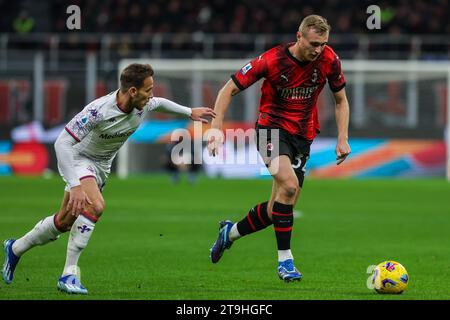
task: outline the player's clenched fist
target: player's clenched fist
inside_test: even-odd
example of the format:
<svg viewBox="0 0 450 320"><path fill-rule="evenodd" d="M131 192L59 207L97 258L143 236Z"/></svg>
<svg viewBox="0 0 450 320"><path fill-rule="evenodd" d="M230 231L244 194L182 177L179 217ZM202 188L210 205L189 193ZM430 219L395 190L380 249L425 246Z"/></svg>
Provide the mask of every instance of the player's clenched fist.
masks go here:
<svg viewBox="0 0 450 320"><path fill-rule="evenodd" d="M351 152L351 149L347 141L342 141L338 140L338 142L336 146L336 156L337 154L336 160L336 164L338 165L344 161Z"/></svg>

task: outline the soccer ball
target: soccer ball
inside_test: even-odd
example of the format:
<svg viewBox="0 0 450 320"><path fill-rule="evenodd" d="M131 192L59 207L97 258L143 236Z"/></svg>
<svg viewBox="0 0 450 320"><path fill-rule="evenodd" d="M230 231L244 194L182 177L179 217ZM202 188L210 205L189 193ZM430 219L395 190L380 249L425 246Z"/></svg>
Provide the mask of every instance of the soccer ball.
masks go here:
<svg viewBox="0 0 450 320"><path fill-rule="evenodd" d="M403 292L407 288L409 281L409 277L407 272L405 268L399 263L395 261L389 260L391 261L385 261L377 265L373 272L372 277L372 283L373 287L377 293L384 294L399 294Z"/></svg>

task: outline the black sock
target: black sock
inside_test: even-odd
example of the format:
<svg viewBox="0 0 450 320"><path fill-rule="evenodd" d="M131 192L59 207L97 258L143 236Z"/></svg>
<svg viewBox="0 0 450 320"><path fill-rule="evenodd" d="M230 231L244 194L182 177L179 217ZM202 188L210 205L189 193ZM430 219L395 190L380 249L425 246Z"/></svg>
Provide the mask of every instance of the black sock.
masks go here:
<svg viewBox="0 0 450 320"><path fill-rule="evenodd" d="M237 229L240 235L242 236L256 232L265 228L272 224L272 222L268 216L267 210L267 206L268 202L263 203L259 204L253 208L248 212L247 216L237 223Z"/></svg>
<svg viewBox="0 0 450 320"><path fill-rule="evenodd" d="M278 250L286 250L290 249L290 243L293 224L293 205L289 205L275 202L273 207L272 214L272 219L276 236L277 242Z"/></svg>

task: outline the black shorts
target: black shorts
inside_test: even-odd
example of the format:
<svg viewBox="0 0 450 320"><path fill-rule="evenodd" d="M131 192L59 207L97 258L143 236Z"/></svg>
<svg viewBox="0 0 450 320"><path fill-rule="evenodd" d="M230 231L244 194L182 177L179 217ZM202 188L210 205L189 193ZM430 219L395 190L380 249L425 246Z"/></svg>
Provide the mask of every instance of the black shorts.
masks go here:
<svg viewBox="0 0 450 320"><path fill-rule="evenodd" d="M282 129L273 128L259 125L257 123L256 128L257 148L267 167L273 159L282 155L287 155L290 159L293 168L299 182L299 186L302 187L304 179L306 161L309 159L310 153L311 140L306 140L299 136L293 135Z"/></svg>

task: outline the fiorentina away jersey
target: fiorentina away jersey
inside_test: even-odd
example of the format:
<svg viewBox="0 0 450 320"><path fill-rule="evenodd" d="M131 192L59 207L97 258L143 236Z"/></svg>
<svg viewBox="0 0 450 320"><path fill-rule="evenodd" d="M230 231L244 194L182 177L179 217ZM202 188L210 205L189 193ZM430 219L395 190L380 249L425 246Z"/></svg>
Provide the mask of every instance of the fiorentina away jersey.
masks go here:
<svg viewBox="0 0 450 320"><path fill-rule="evenodd" d="M99 98L91 102L66 125L65 129L78 143L73 147L76 152L91 159L104 162L111 164L120 147L124 144L128 137L134 133L145 117L148 112L157 108L161 102L161 98L151 98L141 111L134 109L129 113L123 112L116 103L117 90L107 95Z"/></svg>

